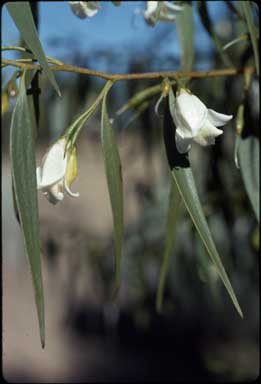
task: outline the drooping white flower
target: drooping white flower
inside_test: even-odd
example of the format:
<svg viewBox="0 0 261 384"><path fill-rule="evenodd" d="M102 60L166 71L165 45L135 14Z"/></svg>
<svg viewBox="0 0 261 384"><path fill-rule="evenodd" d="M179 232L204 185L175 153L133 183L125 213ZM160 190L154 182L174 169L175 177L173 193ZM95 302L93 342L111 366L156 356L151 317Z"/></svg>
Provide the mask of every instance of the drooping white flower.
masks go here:
<svg viewBox="0 0 261 384"><path fill-rule="evenodd" d="M97 13L100 8L99 3L99 1L69 1L69 4L73 13L78 17L82 19L93 16Z"/></svg>
<svg viewBox="0 0 261 384"><path fill-rule="evenodd" d="M223 133L223 131L215 127L220 127L224 125L233 118L233 116L219 113L211 109L208 109L202 101L197 97L184 89L181 89L178 96L176 98L173 109L171 113L176 127L176 137L175 135L177 149L181 153L185 153L189 151L191 147L191 143L194 141L203 146L211 145L215 143L215 138Z"/></svg>
<svg viewBox="0 0 261 384"><path fill-rule="evenodd" d="M78 197L80 193L73 193L69 187L77 175L77 171L76 148L66 150L67 141L63 138L55 143L46 154L43 159L41 167L37 167L36 171L37 183L37 189L42 191L49 201L53 204L55 204L64 199L64 192L73 197Z"/></svg>
<svg viewBox="0 0 261 384"><path fill-rule="evenodd" d="M158 5L159 3L163 3L161 7L159 16L159 20L164 21L171 21L169 22L175 21L176 15L176 13L182 11L184 7L177 5L170 3L172 2L166 1L147 1L146 4L146 9L144 12L144 17L146 21L149 25L155 25Z"/></svg>

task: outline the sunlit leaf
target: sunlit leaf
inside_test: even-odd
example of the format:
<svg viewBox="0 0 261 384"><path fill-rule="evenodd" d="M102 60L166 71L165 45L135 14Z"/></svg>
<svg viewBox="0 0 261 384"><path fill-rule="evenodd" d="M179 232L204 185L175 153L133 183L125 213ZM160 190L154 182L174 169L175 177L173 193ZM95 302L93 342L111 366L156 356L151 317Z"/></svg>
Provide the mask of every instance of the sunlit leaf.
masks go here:
<svg viewBox="0 0 261 384"><path fill-rule="evenodd" d="M195 184L194 179L188 158L186 154L185 155L178 153L175 143L175 130L176 128L171 117L170 110L174 107L173 102L173 96L169 101L169 108L166 109L164 120L164 138L167 156L173 177L177 185L178 189L186 208L209 255L217 271L227 290L236 309L241 317L243 317L242 312L232 287L216 248L205 217L203 211L198 195L197 189Z"/></svg>
<svg viewBox="0 0 261 384"><path fill-rule="evenodd" d="M33 18L29 2L9 2L5 4L9 13L11 16L23 39L34 55L42 67L50 81L53 86L57 92L59 96L61 96L59 88L57 84L53 73L50 69L40 41L38 35Z"/></svg>
<svg viewBox="0 0 261 384"><path fill-rule="evenodd" d="M12 177L16 203L23 235L26 253L28 258L31 271L37 309L42 347L44 347L45 341L44 308L44 299L41 270L39 230L38 213L37 187L36 182L36 171L35 150L33 134L33 119L26 92L26 79L27 73L24 73L21 78L19 94L12 116L10 138L10 154L12 165Z"/></svg>
<svg viewBox="0 0 261 384"><path fill-rule="evenodd" d="M121 165L119 153L113 129L108 116L106 104L106 94L103 100L102 105L101 134L101 139L104 158L107 182L110 198L113 217L114 229L115 253L115 267L116 283L115 290L117 290L120 283L121 261L123 237L123 191L122 180Z"/></svg>
<svg viewBox="0 0 261 384"><path fill-rule="evenodd" d="M260 167L259 144L259 139L253 136L249 136L245 138L238 138L239 143L238 146L238 155L239 165L245 187L247 193L258 222L259 222L260 218L260 196L259 189L260 191L259 176Z"/></svg>

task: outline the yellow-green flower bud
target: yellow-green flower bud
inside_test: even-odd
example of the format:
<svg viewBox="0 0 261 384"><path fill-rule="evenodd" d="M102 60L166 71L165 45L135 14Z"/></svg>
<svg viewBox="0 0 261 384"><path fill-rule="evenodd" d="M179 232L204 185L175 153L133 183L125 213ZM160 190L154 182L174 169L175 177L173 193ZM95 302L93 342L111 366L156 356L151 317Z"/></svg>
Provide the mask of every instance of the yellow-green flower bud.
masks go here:
<svg viewBox="0 0 261 384"><path fill-rule="evenodd" d="M65 178L66 178L67 185L70 187L72 183L75 179L77 176L78 171L77 162L76 147L72 147L74 148L68 151L68 156L66 172Z"/></svg>

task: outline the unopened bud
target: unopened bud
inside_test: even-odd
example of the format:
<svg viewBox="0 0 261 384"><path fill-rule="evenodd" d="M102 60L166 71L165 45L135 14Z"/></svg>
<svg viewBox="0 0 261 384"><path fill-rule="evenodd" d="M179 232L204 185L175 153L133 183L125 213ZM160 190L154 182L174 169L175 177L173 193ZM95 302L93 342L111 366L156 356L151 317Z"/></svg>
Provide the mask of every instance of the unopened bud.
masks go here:
<svg viewBox="0 0 261 384"><path fill-rule="evenodd" d="M164 79L163 84L162 93L163 97L166 97L169 93L171 85L170 84L168 80L169 79Z"/></svg>
<svg viewBox="0 0 261 384"><path fill-rule="evenodd" d="M75 179L77 176L78 171L77 162L76 147L73 147L73 149L68 150L68 160L67 164L66 173L65 178L66 176L67 185L70 187L72 183Z"/></svg>

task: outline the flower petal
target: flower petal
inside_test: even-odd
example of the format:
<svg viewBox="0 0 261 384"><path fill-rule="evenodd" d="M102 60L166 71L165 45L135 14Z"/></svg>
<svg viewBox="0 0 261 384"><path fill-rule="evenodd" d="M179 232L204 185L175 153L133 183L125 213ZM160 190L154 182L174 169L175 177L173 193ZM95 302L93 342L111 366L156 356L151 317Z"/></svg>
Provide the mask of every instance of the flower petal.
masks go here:
<svg viewBox="0 0 261 384"><path fill-rule="evenodd" d="M61 140L54 144L51 148L43 160L43 163L41 167L41 179L39 187L42 189L52 185L60 181L64 177L66 170L67 156L64 157L64 153L66 142L65 140ZM38 173L39 175L39 170Z"/></svg>
<svg viewBox="0 0 261 384"><path fill-rule="evenodd" d="M233 118L233 115L227 115L219 113L211 109L208 109L208 115L207 119L211 122L210 123L217 127L225 125L225 124Z"/></svg>
<svg viewBox="0 0 261 384"><path fill-rule="evenodd" d="M146 8L145 13L146 11L148 15L150 15L156 11L158 5L158 1L147 1L146 6Z"/></svg>
<svg viewBox="0 0 261 384"><path fill-rule="evenodd" d="M179 126L182 131L183 137L190 138L197 136L197 133L204 123L207 117L207 108L203 102L197 97L186 92L183 92L176 98L174 112L175 116L174 121L177 121L176 125Z"/></svg>
<svg viewBox="0 0 261 384"><path fill-rule="evenodd" d="M71 191L67 183L66 178L64 180L64 188L68 195L70 195L72 197L78 197L81 195L77 192L75 193Z"/></svg>
<svg viewBox="0 0 261 384"><path fill-rule="evenodd" d="M149 25L154 25L155 21L155 12L157 8L158 2L159 1L147 1L146 5L146 9L143 14L146 21Z"/></svg>
<svg viewBox="0 0 261 384"><path fill-rule="evenodd" d="M167 21L171 22L176 20L176 15L168 13L164 13L164 12L160 14L160 20L163 21Z"/></svg>
<svg viewBox="0 0 261 384"><path fill-rule="evenodd" d="M44 193L49 202L55 205L59 202L63 200L64 196L64 195L61 191L58 195L54 195L48 192L46 192Z"/></svg>
<svg viewBox="0 0 261 384"><path fill-rule="evenodd" d="M182 154L185 153L186 153L190 150L191 146L192 139L190 138L185 138L179 133L180 129L178 128L176 131L175 137L176 145L178 152Z"/></svg>
<svg viewBox="0 0 261 384"><path fill-rule="evenodd" d="M69 4L73 13L78 17L82 19L93 16L98 12L99 8L99 2L97 1L69 1Z"/></svg>
<svg viewBox="0 0 261 384"><path fill-rule="evenodd" d="M182 11L184 8L183 7L176 4L172 4L172 3L168 1L164 1L164 4L169 11L172 12L170 11L177 12Z"/></svg>
<svg viewBox="0 0 261 384"><path fill-rule="evenodd" d="M44 193L44 194L50 203L51 202L52 204L56 204L64 199L64 192L63 194L62 189L63 187L62 182L60 182L51 187L47 190Z"/></svg>
<svg viewBox="0 0 261 384"><path fill-rule="evenodd" d="M211 145L215 143L215 137L219 136L219 135L223 134L223 131L219 129L218 129L213 125L212 125L210 121L206 120L205 124L202 127L199 131L198 134L193 140L199 144L203 146Z"/></svg>

